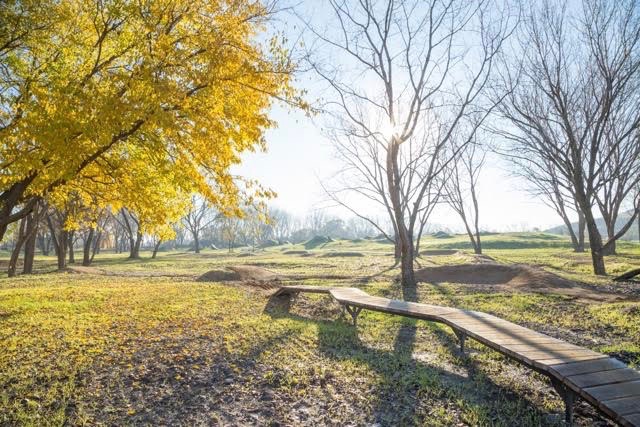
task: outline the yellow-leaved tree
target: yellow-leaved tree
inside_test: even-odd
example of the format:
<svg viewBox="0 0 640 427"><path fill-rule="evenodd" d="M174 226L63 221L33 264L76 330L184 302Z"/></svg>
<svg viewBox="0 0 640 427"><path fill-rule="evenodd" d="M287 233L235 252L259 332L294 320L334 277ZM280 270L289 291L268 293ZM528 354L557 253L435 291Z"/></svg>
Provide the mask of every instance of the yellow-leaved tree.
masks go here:
<svg viewBox="0 0 640 427"><path fill-rule="evenodd" d="M306 108L290 83L294 66L280 38L264 42L264 29L272 11L258 0L165 0L143 1L121 0L6 0L0 7L0 240L9 224L27 215L40 197L52 198L53 204L67 199L62 193L69 191L89 197L98 206L128 206L144 219L146 232L158 233L185 208L183 202L196 191L225 213L238 213L242 190L229 171L242 152L264 147L263 132L274 124L267 115L268 106L276 99ZM253 196L269 196L269 192L253 186Z"/></svg>

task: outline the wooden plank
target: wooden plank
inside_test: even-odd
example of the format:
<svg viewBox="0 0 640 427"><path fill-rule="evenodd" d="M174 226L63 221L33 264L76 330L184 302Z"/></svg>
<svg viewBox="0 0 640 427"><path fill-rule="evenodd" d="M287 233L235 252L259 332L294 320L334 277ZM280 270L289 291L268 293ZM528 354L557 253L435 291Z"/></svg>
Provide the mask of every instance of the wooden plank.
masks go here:
<svg viewBox="0 0 640 427"><path fill-rule="evenodd" d="M628 414L623 416L618 419L618 420L622 425L629 426L640 426L640 412L636 412L638 413Z"/></svg>
<svg viewBox="0 0 640 427"><path fill-rule="evenodd" d="M598 360L556 365L549 367L554 371L562 378L574 375L584 374L594 372L624 368L627 366L622 362L613 358L607 358Z"/></svg>
<svg viewBox="0 0 640 427"><path fill-rule="evenodd" d="M603 401L625 397L640 395L640 380L633 380L627 382L617 383L599 386L584 388L583 392L588 394L598 401Z"/></svg>
<svg viewBox="0 0 640 427"><path fill-rule="evenodd" d="M632 396L623 398L610 400L608 401L602 402L602 405L606 407L613 412L619 415L631 414L639 411L640 405L640 396Z"/></svg>
<svg viewBox="0 0 640 427"><path fill-rule="evenodd" d="M565 380L579 387L583 388L615 383L625 382L640 379L640 373L630 368L621 368L612 370L602 371L570 376Z"/></svg>
<svg viewBox="0 0 640 427"><path fill-rule="evenodd" d="M581 347L568 343L560 341L562 342L552 342L544 343L546 342L530 343L522 342L511 344L500 344L504 347L510 350L515 352L536 351L541 352L543 351L552 353L558 350L572 350L582 349Z"/></svg>
<svg viewBox="0 0 640 427"><path fill-rule="evenodd" d="M599 356L600 354L587 349L577 347L577 349L560 349L551 351L539 350L522 350L515 352L519 355L526 357L532 360L541 360L553 358L558 357L566 357L595 356Z"/></svg>
<svg viewBox="0 0 640 427"><path fill-rule="evenodd" d="M539 342L543 341L556 342L565 342L549 336L537 333L533 331L529 331L528 333L520 333L520 332L516 334L499 331L489 331L483 334L485 337L494 340L498 343L506 342L514 340L532 342Z"/></svg>
<svg viewBox="0 0 640 427"><path fill-rule="evenodd" d="M466 318L485 319L496 319L506 321L493 315L486 313L468 310L459 310L452 318L458 318L462 319Z"/></svg>
<svg viewBox="0 0 640 427"><path fill-rule="evenodd" d="M486 338L490 339L497 344L504 346L516 345L523 344L529 344L536 345L540 344L551 345L563 343L565 342L551 337L543 336L538 336L532 335L530 336L519 336L503 338L497 337L486 336Z"/></svg>
<svg viewBox="0 0 640 427"><path fill-rule="evenodd" d="M561 364L574 363L581 361L588 361L599 360L609 358L605 355L599 354L596 356L591 355L582 357L555 357L548 359L539 359L535 360L534 365L539 368L549 371L549 366Z"/></svg>
<svg viewBox="0 0 640 427"><path fill-rule="evenodd" d="M534 331L512 324L505 324L501 325L479 322L459 322L455 320L450 320L447 315L447 320L458 327L463 328L468 330L481 331L488 333L501 333L515 336L531 334Z"/></svg>

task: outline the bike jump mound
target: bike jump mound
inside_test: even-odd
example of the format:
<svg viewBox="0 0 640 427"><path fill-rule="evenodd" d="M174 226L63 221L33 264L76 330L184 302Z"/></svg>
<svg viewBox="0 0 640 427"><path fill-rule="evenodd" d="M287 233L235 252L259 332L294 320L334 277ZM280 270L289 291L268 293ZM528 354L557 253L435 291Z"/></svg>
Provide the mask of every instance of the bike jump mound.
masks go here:
<svg viewBox="0 0 640 427"><path fill-rule="evenodd" d="M276 282L275 286L279 286L280 276L272 271L257 266L241 265L239 266L230 266L209 271L201 275L197 280L200 282L240 282L246 284L258 283L259 284L268 284Z"/></svg>
<svg viewBox="0 0 640 427"><path fill-rule="evenodd" d="M560 294L588 300L609 301L624 299L623 295L598 290L592 286L583 284L564 278L540 268L525 264L475 263L471 264L464 264L433 266L426 267L416 271L415 275L417 282L434 283L440 283L444 282L471 285L487 285L497 290Z"/></svg>

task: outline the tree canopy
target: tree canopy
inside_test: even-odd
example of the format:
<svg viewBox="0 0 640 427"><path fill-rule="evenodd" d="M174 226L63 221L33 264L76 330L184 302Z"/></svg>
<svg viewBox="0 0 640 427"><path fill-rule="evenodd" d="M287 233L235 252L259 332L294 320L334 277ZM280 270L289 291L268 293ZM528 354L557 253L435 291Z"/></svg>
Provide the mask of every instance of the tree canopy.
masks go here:
<svg viewBox="0 0 640 427"><path fill-rule="evenodd" d="M260 2L245 0L171 0L133 1L127 0L63 1L9 0L0 7L0 214L0 239L9 224L28 213L33 200L56 193L56 200L64 200L70 190L100 205L131 205L150 223L165 223L168 216L178 216L165 206L178 206L194 192L200 193L224 212L236 212L243 191L229 171L242 152L264 147L263 132L274 124L266 114L273 99L300 102L290 83L293 65L280 37L273 37L269 43L259 43L272 9ZM267 197L270 193L254 185L250 194Z"/></svg>

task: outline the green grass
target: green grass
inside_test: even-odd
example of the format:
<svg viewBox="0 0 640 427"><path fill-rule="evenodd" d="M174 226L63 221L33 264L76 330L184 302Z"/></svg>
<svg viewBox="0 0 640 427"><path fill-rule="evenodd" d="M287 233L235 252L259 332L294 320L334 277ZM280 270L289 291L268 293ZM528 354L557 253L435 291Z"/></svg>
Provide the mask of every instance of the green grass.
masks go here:
<svg viewBox="0 0 640 427"><path fill-rule="evenodd" d="M445 326L367 311L361 314L357 330L340 317L340 308L326 296L303 296L286 308L263 292L223 284L196 282L195 277L209 270L242 263L262 266L286 276L285 283L358 286L372 294L393 297L401 296L389 244L366 240L355 242L345 240L328 243L309 257L282 254L283 250L302 249L302 244L271 248L248 258L209 249L199 253L161 252L157 259L125 260L123 254L99 254L93 267L116 275L54 273L55 258L38 257L35 275L0 280L0 425L279 424L484 425L561 425L562 403L544 378L473 341L466 356L459 353L454 335ZM621 358L634 366L640 366L640 303L634 302L587 304L562 295L492 292L460 284L420 284L420 301L490 312L515 322ZM589 254L573 254L564 239L539 235L484 235L487 254L503 262L532 262L561 275L598 285L609 281L589 275ZM638 266L640 246L626 243L620 247L621 255L606 259L611 272ZM466 248L463 236L446 239L425 239L424 249ZM593 410L580 407L578 425L591 425L604 422ZM467 255L432 256L421 262L450 263L468 262ZM320 257L328 251L364 253L365 257Z"/></svg>

